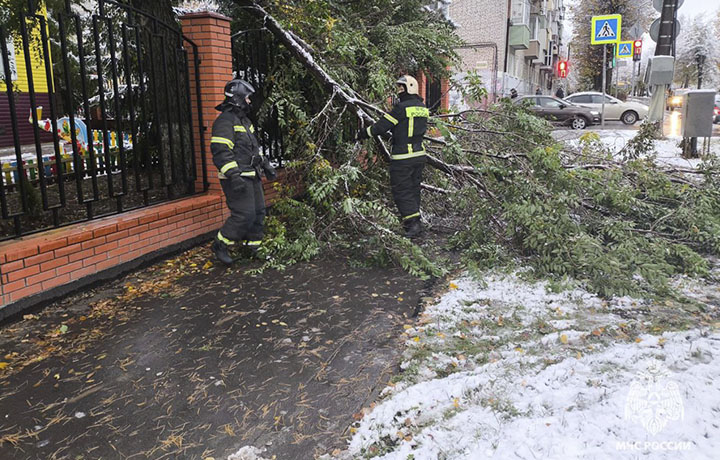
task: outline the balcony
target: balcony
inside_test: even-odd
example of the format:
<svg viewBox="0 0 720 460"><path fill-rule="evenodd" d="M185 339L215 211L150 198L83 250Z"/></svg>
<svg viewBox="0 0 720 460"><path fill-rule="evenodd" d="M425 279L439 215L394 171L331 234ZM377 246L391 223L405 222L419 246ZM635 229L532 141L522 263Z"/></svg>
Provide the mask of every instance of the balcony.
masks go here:
<svg viewBox="0 0 720 460"><path fill-rule="evenodd" d="M534 59L532 60L538 59L541 55L541 48L540 41L535 39L529 40L529 46L525 53L525 58L528 59Z"/></svg>
<svg viewBox="0 0 720 460"><path fill-rule="evenodd" d="M513 50L525 50L529 48L530 44L530 31L529 27L523 24L518 25L514 25L510 27L509 40L508 46Z"/></svg>

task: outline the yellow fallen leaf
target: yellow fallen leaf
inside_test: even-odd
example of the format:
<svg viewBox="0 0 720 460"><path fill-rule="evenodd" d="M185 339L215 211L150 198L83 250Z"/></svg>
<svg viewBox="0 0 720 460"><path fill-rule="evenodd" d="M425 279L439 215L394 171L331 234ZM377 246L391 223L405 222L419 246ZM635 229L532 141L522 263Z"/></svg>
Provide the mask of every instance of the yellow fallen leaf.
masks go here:
<svg viewBox="0 0 720 460"><path fill-rule="evenodd" d="M403 301L403 298L401 297L396 298L399 300L397 301Z"/></svg>
<svg viewBox="0 0 720 460"><path fill-rule="evenodd" d="M638 343L642 342L642 339L639 337L635 339L635 342Z"/></svg>
<svg viewBox="0 0 720 460"><path fill-rule="evenodd" d="M54 376L53 377L57 380L61 379L60 378L60 374L54 374Z"/></svg>
<svg viewBox="0 0 720 460"><path fill-rule="evenodd" d="M416 337L413 338L413 341L418 342L420 341L420 338L416 336Z"/></svg>
<svg viewBox="0 0 720 460"><path fill-rule="evenodd" d="M582 358L582 354L579 350L576 355L577 359L581 359Z"/></svg>
<svg viewBox="0 0 720 460"><path fill-rule="evenodd" d="M0 370L4 369L9 366L9 363L5 362L0 362Z"/></svg>
<svg viewBox="0 0 720 460"><path fill-rule="evenodd" d="M355 434L357 432L357 428L353 427L350 427L350 430L349 430L351 434Z"/></svg>
<svg viewBox="0 0 720 460"><path fill-rule="evenodd" d="M516 352L520 353L524 353L524 349L520 347L516 347L515 350Z"/></svg>
<svg viewBox="0 0 720 460"><path fill-rule="evenodd" d="M453 406L456 408L459 408L459 398L454 398L453 402Z"/></svg>
<svg viewBox="0 0 720 460"><path fill-rule="evenodd" d="M563 335L560 335L560 339L561 343L566 344L568 343L568 339L566 335L565 334L561 334Z"/></svg>
<svg viewBox="0 0 720 460"><path fill-rule="evenodd" d="M449 285L450 289L458 289L458 285L452 282Z"/></svg>
<svg viewBox="0 0 720 460"><path fill-rule="evenodd" d="M287 327L288 325L287 323L280 321L279 324L280 326Z"/></svg>
<svg viewBox="0 0 720 460"><path fill-rule="evenodd" d="M403 328L406 330L410 329L413 327L410 325L406 324L402 326L404 327Z"/></svg>
<svg viewBox="0 0 720 460"><path fill-rule="evenodd" d="M658 343L659 345L663 345L666 341L666 338L659 338Z"/></svg>
<svg viewBox="0 0 720 460"><path fill-rule="evenodd" d="M202 266L203 270L206 270L212 267L213 265L214 264L210 261L208 261Z"/></svg>

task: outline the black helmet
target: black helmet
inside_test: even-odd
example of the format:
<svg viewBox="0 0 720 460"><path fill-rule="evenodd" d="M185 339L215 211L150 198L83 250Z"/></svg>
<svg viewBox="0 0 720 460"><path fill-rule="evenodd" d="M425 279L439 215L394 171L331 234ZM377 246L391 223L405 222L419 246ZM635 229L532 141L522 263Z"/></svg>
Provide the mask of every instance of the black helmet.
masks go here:
<svg viewBox="0 0 720 460"><path fill-rule="evenodd" d="M234 79L225 84L224 94L226 97L226 102L231 104L244 110L248 110L249 107L245 99L255 93L254 87L244 80L238 79Z"/></svg>

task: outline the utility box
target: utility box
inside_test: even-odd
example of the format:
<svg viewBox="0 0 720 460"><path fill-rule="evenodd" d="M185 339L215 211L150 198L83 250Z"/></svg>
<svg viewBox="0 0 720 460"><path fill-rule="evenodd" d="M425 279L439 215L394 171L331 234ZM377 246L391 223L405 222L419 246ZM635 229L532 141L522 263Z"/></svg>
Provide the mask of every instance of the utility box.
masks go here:
<svg viewBox="0 0 720 460"><path fill-rule="evenodd" d="M694 90L688 92L683 96L681 126L681 133L683 137L711 137L713 129L715 90Z"/></svg>
<svg viewBox="0 0 720 460"><path fill-rule="evenodd" d="M674 57L670 56L652 56L649 60L645 76L645 82L647 86L658 85L668 85L672 84L674 75Z"/></svg>

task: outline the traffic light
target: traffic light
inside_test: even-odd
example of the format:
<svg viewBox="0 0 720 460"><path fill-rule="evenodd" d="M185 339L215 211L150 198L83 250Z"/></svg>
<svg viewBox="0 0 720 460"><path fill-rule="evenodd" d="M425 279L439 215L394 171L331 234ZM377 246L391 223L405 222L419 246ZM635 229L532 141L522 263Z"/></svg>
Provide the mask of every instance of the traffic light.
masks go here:
<svg viewBox="0 0 720 460"><path fill-rule="evenodd" d="M557 65L557 69L558 77L561 78L567 78L568 72L568 62L565 60L560 60Z"/></svg>
<svg viewBox="0 0 720 460"><path fill-rule="evenodd" d="M633 61L639 61L641 60L642 48L642 40L639 39L634 41L633 46Z"/></svg>

